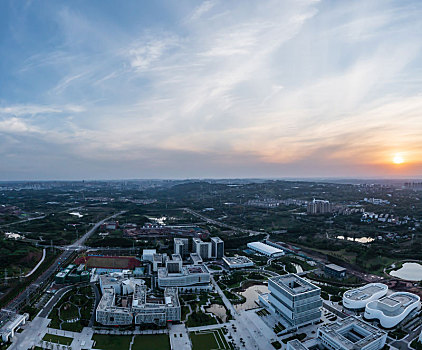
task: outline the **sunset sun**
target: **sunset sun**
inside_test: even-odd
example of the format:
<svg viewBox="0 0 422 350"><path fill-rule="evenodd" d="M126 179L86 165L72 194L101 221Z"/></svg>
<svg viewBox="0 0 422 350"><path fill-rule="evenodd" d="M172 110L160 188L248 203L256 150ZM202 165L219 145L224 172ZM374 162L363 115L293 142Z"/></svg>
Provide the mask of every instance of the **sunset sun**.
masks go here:
<svg viewBox="0 0 422 350"><path fill-rule="evenodd" d="M393 163L396 164L400 164L404 163L404 159L402 155L398 154L396 154L393 159Z"/></svg>

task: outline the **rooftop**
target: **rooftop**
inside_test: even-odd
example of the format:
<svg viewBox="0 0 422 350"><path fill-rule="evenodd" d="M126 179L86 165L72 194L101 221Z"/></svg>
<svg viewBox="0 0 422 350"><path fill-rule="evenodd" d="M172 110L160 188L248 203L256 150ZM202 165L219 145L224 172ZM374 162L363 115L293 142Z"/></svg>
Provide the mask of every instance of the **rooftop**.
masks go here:
<svg viewBox="0 0 422 350"><path fill-rule="evenodd" d="M292 349L297 350L308 350L308 348L301 343L298 339L293 339L295 340L292 340L287 343Z"/></svg>
<svg viewBox="0 0 422 350"><path fill-rule="evenodd" d="M351 300L357 301L369 299L375 294L382 291L386 291L388 288L388 286L384 284L378 283L371 283L361 287L347 291L344 294L345 297Z"/></svg>
<svg viewBox="0 0 422 350"><path fill-rule="evenodd" d="M378 328L355 317L349 316L344 319L336 321L328 325L324 325L319 328L319 331L329 335L333 340L342 345L342 348L353 350L356 349L361 349L371 343L385 336L386 333Z"/></svg>
<svg viewBox="0 0 422 350"><path fill-rule="evenodd" d="M367 307L371 309L379 310L386 316L390 317L399 315L405 312L408 307L416 302L420 302L420 298L415 294L404 292L397 292L390 295L391 296L386 296L378 300L368 303Z"/></svg>
<svg viewBox="0 0 422 350"><path fill-rule="evenodd" d="M203 265L190 265L186 266L182 266L181 272L177 272L173 273L171 272L169 273L166 268L163 267L158 269L158 277L160 278L171 277L186 276L190 274L203 273L209 273L208 269Z"/></svg>
<svg viewBox="0 0 422 350"><path fill-rule="evenodd" d="M216 242L217 243L223 242L223 240L219 237L211 237L211 240Z"/></svg>
<svg viewBox="0 0 422 350"><path fill-rule="evenodd" d="M252 260L247 257L243 256L237 256L233 257L223 257L223 259L228 265L241 264L249 263L253 263Z"/></svg>
<svg viewBox="0 0 422 350"><path fill-rule="evenodd" d="M270 278L269 281L275 283L276 285L292 295L295 295L305 293L316 290L319 290L320 288L300 277L295 274L289 274Z"/></svg>
<svg viewBox="0 0 422 350"><path fill-rule="evenodd" d="M256 249L264 251L271 255L274 254L279 253L283 253L283 250L280 249L261 242L250 242L252 243L248 243L247 246L253 249Z"/></svg>
<svg viewBox="0 0 422 350"><path fill-rule="evenodd" d="M342 272L346 271L346 268L339 266L335 264L327 264L325 267L338 272Z"/></svg>

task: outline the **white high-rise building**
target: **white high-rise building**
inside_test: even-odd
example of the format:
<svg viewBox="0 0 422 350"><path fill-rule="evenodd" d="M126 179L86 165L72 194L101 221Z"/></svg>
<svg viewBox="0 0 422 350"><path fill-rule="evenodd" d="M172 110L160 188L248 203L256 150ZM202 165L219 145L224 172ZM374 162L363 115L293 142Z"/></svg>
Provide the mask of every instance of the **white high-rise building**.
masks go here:
<svg viewBox="0 0 422 350"><path fill-rule="evenodd" d="M174 254L178 254L182 257L187 256L189 253L189 239L187 238L174 238Z"/></svg>
<svg viewBox="0 0 422 350"><path fill-rule="evenodd" d="M193 248L194 252L198 254L203 260L210 259L212 256L212 249L211 242L203 242L201 239L197 238L193 238Z"/></svg>

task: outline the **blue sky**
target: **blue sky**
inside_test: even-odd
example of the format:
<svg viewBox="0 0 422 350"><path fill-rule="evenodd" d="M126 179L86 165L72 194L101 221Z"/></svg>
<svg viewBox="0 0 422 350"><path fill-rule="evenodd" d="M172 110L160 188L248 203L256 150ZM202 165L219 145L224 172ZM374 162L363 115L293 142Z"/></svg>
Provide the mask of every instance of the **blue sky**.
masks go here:
<svg viewBox="0 0 422 350"><path fill-rule="evenodd" d="M418 1L158 1L0 1L0 180L39 179L244 177L397 177L422 175L422 21L422 3ZM399 166L391 164L395 154L400 154L406 162Z"/></svg>

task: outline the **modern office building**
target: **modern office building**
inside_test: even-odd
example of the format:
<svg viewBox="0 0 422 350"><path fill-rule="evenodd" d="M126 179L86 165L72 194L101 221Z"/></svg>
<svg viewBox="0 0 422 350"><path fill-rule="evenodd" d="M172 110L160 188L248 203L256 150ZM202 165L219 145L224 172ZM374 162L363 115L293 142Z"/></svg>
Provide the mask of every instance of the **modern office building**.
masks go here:
<svg viewBox="0 0 422 350"><path fill-rule="evenodd" d="M194 252L201 256L202 259L205 260L210 259L212 251L211 242L203 242L201 239L197 238L193 238L193 248Z"/></svg>
<svg viewBox="0 0 422 350"><path fill-rule="evenodd" d="M96 310L96 321L101 324L109 326L115 326L147 324L164 325L168 322L180 321L181 317L181 310L178 298L177 288L166 288L164 292L164 297L147 296L147 288L141 279L136 281L132 281L134 288L133 294L126 296L121 296L115 292L115 288L105 288L101 299Z"/></svg>
<svg viewBox="0 0 422 350"><path fill-rule="evenodd" d="M364 317L369 320L378 319L382 327L387 328L392 328L396 326L406 318L411 313L420 309L420 298L418 295L406 292L397 292L377 300L372 301L366 304Z"/></svg>
<svg viewBox="0 0 422 350"><path fill-rule="evenodd" d="M224 242L221 238L217 237L211 237L211 248L212 250L211 254L212 258L218 259L222 259L224 255Z"/></svg>
<svg viewBox="0 0 422 350"><path fill-rule="evenodd" d="M190 254L190 258L192 261L193 265L201 265L203 262L202 258L196 253L192 253Z"/></svg>
<svg viewBox="0 0 422 350"><path fill-rule="evenodd" d="M387 294L388 290L388 286L384 284L380 283L371 283L364 286L346 291L343 295L343 299L342 303L345 308L353 310L363 310L369 302L379 299L383 297Z"/></svg>
<svg viewBox="0 0 422 350"><path fill-rule="evenodd" d="M260 294L259 299L262 305L269 308L282 318L287 327L294 328L319 321L321 316L321 309L322 304L321 293L321 289L313 284L300 277L295 274L289 274L281 276L273 277L268 280L269 294Z"/></svg>
<svg viewBox="0 0 422 350"><path fill-rule="evenodd" d="M314 199L313 201L308 203L307 208L307 213L312 215L323 214L331 213L332 211L332 205L329 201L325 200L318 200Z"/></svg>
<svg viewBox="0 0 422 350"><path fill-rule="evenodd" d="M170 273L178 273L181 271L182 267L182 259L180 255L178 254L173 254L171 259L166 260L166 263L165 263L167 271Z"/></svg>
<svg viewBox="0 0 422 350"><path fill-rule="evenodd" d="M379 350L383 348L387 339L387 333L374 326L355 317L350 316L343 319L340 319L330 324L319 327L318 332L318 339L321 345L329 349L336 350Z"/></svg>
<svg viewBox="0 0 422 350"><path fill-rule="evenodd" d="M183 266L180 272L176 273L171 273L165 268L158 268L158 288L174 287L178 287L180 291L188 291L197 292L203 290L207 291L212 289L210 282L210 273L205 265L191 265L187 266Z"/></svg>
<svg viewBox="0 0 422 350"><path fill-rule="evenodd" d="M152 262L153 260L153 255L156 254L156 249L145 249L143 250L142 259L144 261L148 261Z"/></svg>
<svg viewBox="0 0 422 350"><path fill-rule="evenodd" d="M249 257L241 256L236 256L234 257L223 257L223 261L228 268L231 269L235 269L242 268L251 267L254 265L253 261L248 258Z"/></svg>
<svg viewBox="0 0 422 350"><path fill-rule="evenodd" d="M282 256L284 255L284 251L280 249L261 242L249 242L251 243L247 243L247 247L261 254L271 257L277 257Z"/></svg>
<svg viewBox="0 0 422 350"><path fill-rule="evenodd" d="M165 262L167 261L167 254L153 254L153 258L152 263L153 272L157 272L158 270L158 268L165 266Z"/></svg>
<svg viewBox="0 0 422 350"><path fill-rule="evenodd" d="M3 342L7 342L11 340L14 336L16 332L20 327L20 326L25 324L28 319L29 321L29 314L25 313L21 315L11 311L1 310L0 313L0 332L1 338Z"/></svg>
<svg viewBox="0 0 422 350"><path fill-rule="evenodd" d="M188 255L189 253L189 239L187 238L174 238L174 254L179 254L182 258Z"/></svg>
<svg viewBox="0 0 422 350"><path fill-rule="evenodd" d="M347 268L342 267L335 264L326 264L325 267L324 271L326 275L339 279L342 279L346 277Z"/></svg>

